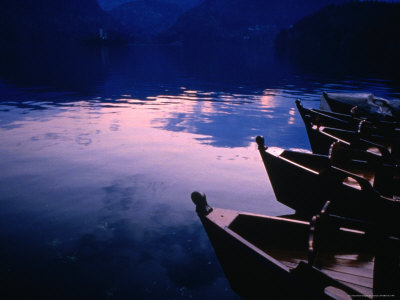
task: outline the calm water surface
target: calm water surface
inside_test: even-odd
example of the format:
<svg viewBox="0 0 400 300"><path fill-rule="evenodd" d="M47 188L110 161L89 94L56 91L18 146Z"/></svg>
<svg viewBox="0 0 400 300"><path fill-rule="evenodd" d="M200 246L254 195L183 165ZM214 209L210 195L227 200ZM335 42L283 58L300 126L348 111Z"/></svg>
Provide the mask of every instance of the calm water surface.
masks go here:
<svg viewBox="0 0 400 300"><path fill-rule="evenodd" d="M138 46L124 49L75 49L45 52L41 49L25 51L3 58L0 74L0 202L1 280L2 289L10 300L27 295L31 298L86 299L237 299L236 295L231 291L190 201L190 193L194 190L205 191L212 206L276 215L290 213L291 210L276 202L254 141L255 135L265 135L266 144L290 148L310 149L303 125L294 103L296 98L302 99L305 106L317 107L321 91L369 91L384 97L399 97L396 81L373 77L354 77L344 75L307 73L275 58L269 49L240 48L186 49L175 47Z"/></svg>

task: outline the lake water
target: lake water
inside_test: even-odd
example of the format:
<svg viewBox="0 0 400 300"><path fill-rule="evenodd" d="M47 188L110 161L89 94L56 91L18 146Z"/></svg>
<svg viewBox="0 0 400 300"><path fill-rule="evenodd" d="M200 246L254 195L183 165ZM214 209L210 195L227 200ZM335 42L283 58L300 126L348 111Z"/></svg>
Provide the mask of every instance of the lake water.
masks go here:
<svg viewBox="0 0 400 300"><path fill-rule="evenodd" d="M266 144L288 148L310 149L301 118L295 108L295 99L300 98L306 107L317 107L321 91L368 91L383 97L399 97L399 81L372 76L352 76L346 73L308 72L275 57L270 48L217 46L203 49L187 49L179 47L137 46L122 49L53 49L47 52L42 49L23 49L16 53L2 55L0 75L0 242L2 293L13 299L27 295L31 298L88 299L237 299L236 295L231 291L190 200L190 193L195 190L205 192L211 206L275 215L291 213L291 210L276 202L254 140L257 135L265 135Z"/></svg>

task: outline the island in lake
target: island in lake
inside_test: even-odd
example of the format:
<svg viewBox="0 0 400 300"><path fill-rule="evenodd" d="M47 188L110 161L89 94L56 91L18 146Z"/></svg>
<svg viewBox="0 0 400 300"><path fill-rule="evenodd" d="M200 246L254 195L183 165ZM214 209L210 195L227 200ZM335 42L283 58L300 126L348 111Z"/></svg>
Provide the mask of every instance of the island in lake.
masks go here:
<svg viewBox="0 0 400 300"><path fill-rule="evenodd" d="M347 69L352 71L369 72L397 72L400 65L400 44L399 40L400 32L400 3L371 2L352 2L341 5L330 5L309 16L305 17L288 30L282 30L276 37L276 47L278 52L289 57L295 62L310 67L319 68L323 67Z"/></svg>

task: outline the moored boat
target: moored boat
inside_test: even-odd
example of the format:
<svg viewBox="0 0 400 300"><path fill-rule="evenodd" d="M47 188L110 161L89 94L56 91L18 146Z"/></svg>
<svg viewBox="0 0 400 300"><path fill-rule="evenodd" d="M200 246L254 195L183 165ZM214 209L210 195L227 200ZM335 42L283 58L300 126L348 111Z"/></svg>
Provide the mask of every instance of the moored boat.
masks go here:
<svg viewBox="0 0 400 300"><path fill-rule="evenodd" d="M392 132L400 129L400 122L393 120L382 120L370 119L366 117L357 116L352 114L345 114L328 111L313 108L309 110L313 112L313 113L320 114L341 120L357 126L356 128L342 128L345 129L354 130L359 129L361 122L366 127L374 128L385 134L391 134ZM341 128L342 127L332 126L331 127ZM295 101L301 104L300 100ZM320 124L326 126L326 124Z"/></svg>
<svg viewBox="0 0 400 300"><path fill-rule="evenodd" d="M191 194L199 217L209 238L232 289L245 299L360 299L360 297L371 299L373 295L399 295L397 282L399 274L398 238L383 236L371 236L365 232L344 227L324 221L324 214L317 216L310 222L296 220L279 217L274 217L209 207L205 195L195 192Z"/></svg>
<svg viewBox="0 0 400 300"><path fill-rule="evenodd" d="M327 200L332 200L332 213L343 216L369 220L381 224L390 231L395 231L397 235L400 230L400 195L399 172L398 168L381 169L381 172L375 170L369 163L345 157L343 161L338 157L330 157L322 155L286 150L275 147L265 147L263 137L257 137L258 148L275 194L278 201L294 209L300 214L311 216L318 212Z"/></svg>
<svg viewBox="0 0 400 300"><path fill-rule="evenodd" d="M369 93L329 93L323 92L321 99L320 106L321 110L331 111L346 114L352 114L380 120L400 120L400 100L389 100L375 96Z"/></svg>
<svg viewBox="0 0 400 300"><path fill-rule="evenodd" d="M304 108L298 99L296 105L305 125L312 150L315 153L327 155L333 142L340 141L349 145L353 148L364 150L371 148L378 148L381 152L385 151L395 157L400 156L400 127L398 123L384 122L370 122L364 119L354 118L348 115L338 114L328 114L324 112Z"/></svg>

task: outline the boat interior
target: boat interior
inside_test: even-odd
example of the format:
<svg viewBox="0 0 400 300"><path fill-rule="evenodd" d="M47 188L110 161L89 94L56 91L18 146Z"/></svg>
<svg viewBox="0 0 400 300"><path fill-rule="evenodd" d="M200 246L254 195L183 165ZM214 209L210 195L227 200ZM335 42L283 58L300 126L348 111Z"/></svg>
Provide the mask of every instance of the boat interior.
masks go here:
<svg viewBox="0 0 400 300"><path fill-rule="evenodd" d="M380 158L375 154L371 153L363 155L353 156L352 154L346 146L342 147L335 147L330 156L312 154L296 151L285 151L281 152L280 157L287 161L291 162L299 167L314 171L320 174L332 166L337 169L336 173L343 171L343 183L357 189L361 189L360 183L356 180L358 176L368 181L372 187L378 187L383 195L390 198L400 196L400 185L396 185L400 178L400 172L399 168L386 169L381 171L375 167L376 165L367 162L368 156ZM384 179L384 184L381 183ZM380 184L379 188L377 184Z"/></svg>
<svg viewBox="0 0 400 300"><path fill-rule="evenodd" d="M387 149L388 152L391 153L392 143L395 142L400 142L397 140L391 140L381 135L374 135L372 134L367 137L359 139L359 136L357 132L327 127L320 127L319 130L321 133L331 137L336 140L340 140L346 143L354 143L352 142L362 143L364 139L366 144L375 144L381 148Z"/></svg>
<svg viewBox="0 0 400 300"><path fill-rule="evenodd" d="M307 168L319 173L325 170L331 166L334 166L344 170L352 174L363 177L367 180L373 185L375 177L375 172L372 166L364 161L356 159L353 159L344 153L340 154L337 152L335 157L329 157L324 155L312 154L305 153L294 151L284 151L281 155L281 157L301 167ZM351 185L359 186L356 181L346 177L347 183Z"/></svg>
<svg viewBox="0 0 400 300"><path fill-rule="evenodd" d="M303 107L299 101L298 108L303 117L308 118L308 121L315 125L322 126L347 129L350 130L358 130L360 125L362 124L368 132L372 132L376 134L388 136L399 137L400 131L400 123L398 122L379 120L379 123L372 120L367 120L364 118L359 118L353 115L317 109L308 109Z"/></svg>
<svg viewBox="0 0 400 300"><path fill-rule="evenodd" d="M325 126L337 128L341 128L349 130L357 130L358 126L358 122L355 120L350 118L339 116L335 116L320 112L315 112L311 110L306 112L305 112L304 116L311 124L316 125L317 128L321 126Z"/></svg>
<svg viewBox="0 0 400 300"><path fill-rule="evenodd" d="M338 227L339 228L322 228L315 240L316 254L313 262L313 266L319 269L321 272L364 295L372 295L374 259L373 251L367 242L364 232L357 231ZM291 270L297 268L300 262L308 262L309 252L310 226L308 222L303 222L274 217L258 216L239 214L229 226L228 228Z"/></svg>
<svg viewBox="0 0 400 300"><path fill-rule="evenodd" d="M344 114L335 112L327 111L316 109L310 109L310 111L316 114L321 114L336 118L344 120L360 122L363 119L360 119L348 114Z"/></svg>

